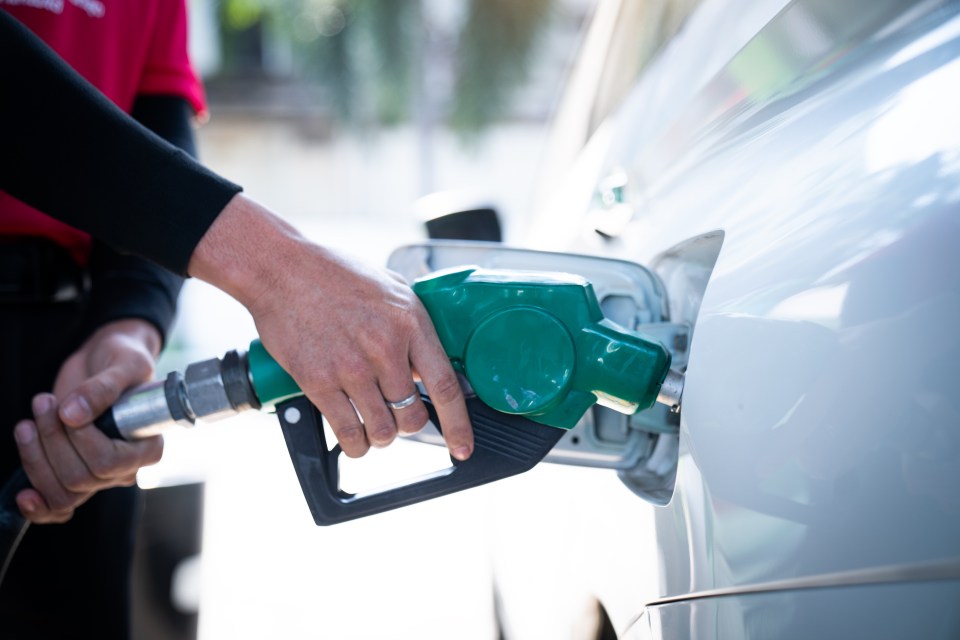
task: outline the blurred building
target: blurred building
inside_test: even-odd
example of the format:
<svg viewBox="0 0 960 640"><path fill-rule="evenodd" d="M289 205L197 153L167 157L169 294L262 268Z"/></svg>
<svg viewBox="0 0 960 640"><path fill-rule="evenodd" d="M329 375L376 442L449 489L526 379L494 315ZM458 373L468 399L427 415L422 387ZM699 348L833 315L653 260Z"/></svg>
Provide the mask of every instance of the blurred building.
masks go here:
<svg viewBox="0 0 960 640"><path fill-rule="evenodd" d="M480 192L500 206L507 220L523 214L548 123L593 0L554 0L545 25L529 59L528 81L510 91L510 99L495 122L465 143L463 137L445 126L443 113L451 99L456 73L454 51L466 4L425 0L421 3L426 34L420 51L426 80L417 84L410 118L388 127L340 125L329 90L304 73L295 39L260 22L226 36L216 0L191 0L191 47L195 63L206 80L212 119L199 131L204 161L238 181L287 216L298 220L336 217L345 212L371 219L394 218L418 197L436 190L465 189ZM377 199L364 197L375 185ZM497 166L511 168L498 173Z"/></svg>

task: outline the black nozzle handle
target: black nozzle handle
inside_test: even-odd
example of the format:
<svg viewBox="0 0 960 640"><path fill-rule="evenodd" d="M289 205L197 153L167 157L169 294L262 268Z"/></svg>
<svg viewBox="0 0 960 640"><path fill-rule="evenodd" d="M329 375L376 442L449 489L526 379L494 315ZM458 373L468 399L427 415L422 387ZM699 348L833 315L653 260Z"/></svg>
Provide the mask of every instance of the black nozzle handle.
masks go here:
<svg viewBox="0 0 960 640"><path fill-rule="evenodd" d="M303 396L278 404L277 411L286 443L305 497L317 525L331 525L410 505L488 483L527 471L541 461L565 433L563 429L542 425L520 416L505 414L492 409L475 397L466 399L475 439L474 452L468 460L462 462L451 458L452 466L445 470L414 479L408 484L376 493L354 494L343 491L339 485L339 459L341 452L339 445L328 449L320 412ZM440 428L435 408L427 395L422 395L432 423Z"/></svg>
<svg viewBox="0 0 960 640"><path fill-rule="evenodd" d="M21 490L32 487L23 467L19 467L0 487L0 584L1 584L18 545L29 525L29 521L23 516L18 507L15 499ZM104 433L113 439L123 439L115 423L112 410L108 410L93 423Z"/></svg>

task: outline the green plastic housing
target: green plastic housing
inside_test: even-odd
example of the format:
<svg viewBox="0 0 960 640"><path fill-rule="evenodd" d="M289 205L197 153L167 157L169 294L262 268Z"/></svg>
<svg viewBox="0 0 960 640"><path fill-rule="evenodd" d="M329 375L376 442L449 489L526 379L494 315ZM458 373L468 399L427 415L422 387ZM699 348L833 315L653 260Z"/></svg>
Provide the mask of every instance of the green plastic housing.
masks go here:
<svg viewBox="0 0 960 640"><path fill-rule="evenodd" d="M263 407L270 407L294 396L301 395L302 391L293 379L276 361L267 351L259 339L254 339L250 344L247 354L248 367L252 386Z"/></svg>
<svg viewBox="0 0 960 640"><path fill-rule="evenodd" d="M669 368L672 356L660 342L605 320L591 284L579 276L564 273L481 269L466 267L435 273L414 283L413 288L429 312L445 350L455 369L464 374L482 401L493 408L506 413L522 415L537 422L566 429L571 429L588 409L597 402L627 414L652 407Z"/></svg>

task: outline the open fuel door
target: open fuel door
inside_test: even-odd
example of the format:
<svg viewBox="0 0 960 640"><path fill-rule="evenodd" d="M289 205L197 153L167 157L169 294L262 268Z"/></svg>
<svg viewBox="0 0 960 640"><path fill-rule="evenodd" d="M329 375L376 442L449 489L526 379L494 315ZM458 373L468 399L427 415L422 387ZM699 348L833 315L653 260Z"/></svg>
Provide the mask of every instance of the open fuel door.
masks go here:
<svg viewBox="0 0 960 640"><path fill-rule="evenodd" d="M475 265L483 268L564 272L578 275L591 282L606 318L624 327L654 337L672 352L672 370L682 371L686 368L690 329L688 325L670 322L665 288L653 272L635 263L593 256L535 251L505 247L497 242L435 241L402 247L393 252L387 266L411 282L436 271L467 265ZM596 404L555 446L544 460L555 463L614 469L632 491L655 504L665 504L672 494L679 450L679 413L658 403L653 408L628 416ZM440 434L431 426L411 438L442 445Z"/></svg>

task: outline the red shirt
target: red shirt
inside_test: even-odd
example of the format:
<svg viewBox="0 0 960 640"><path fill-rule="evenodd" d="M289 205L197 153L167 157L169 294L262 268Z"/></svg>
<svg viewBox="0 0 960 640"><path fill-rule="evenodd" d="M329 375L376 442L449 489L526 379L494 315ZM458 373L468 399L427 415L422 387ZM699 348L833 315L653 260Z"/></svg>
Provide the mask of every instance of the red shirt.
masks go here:
<svg viewBox="0 0 960 640"><path fill-rule="evenodd" d="M0 0L0 8L14 16L41 38L67 62L125 112L130 113L137 95L176 95L188 100L198 114L205 112L206 107L202 87L190 64L187 52L187 26L185 0ZM88 235L45 215L0 191L0 235L45 236L63 245L81 262L85 262L91 241Z"/></svg>

